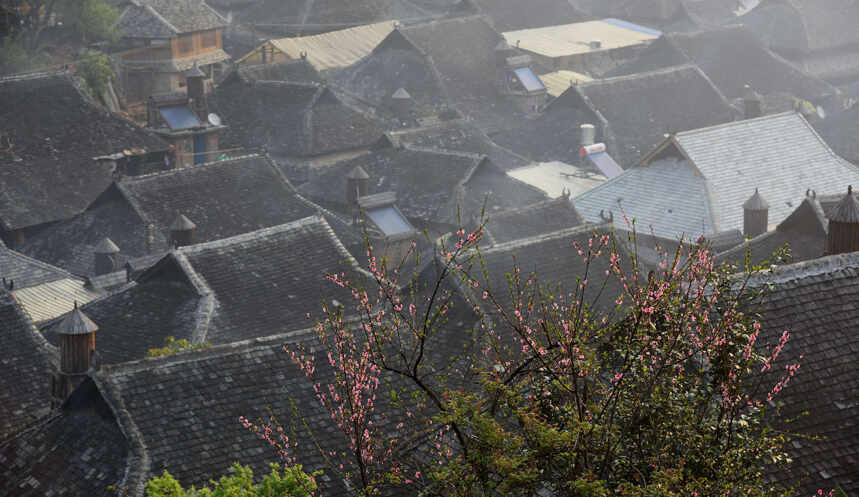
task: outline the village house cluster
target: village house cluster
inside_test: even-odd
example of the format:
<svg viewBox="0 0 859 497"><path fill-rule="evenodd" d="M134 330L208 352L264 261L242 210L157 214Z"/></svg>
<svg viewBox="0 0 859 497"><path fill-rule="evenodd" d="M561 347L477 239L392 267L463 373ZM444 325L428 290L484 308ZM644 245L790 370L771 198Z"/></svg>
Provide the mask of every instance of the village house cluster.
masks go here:
<svg viewBox="0 0 859 497"><path fill-rule="evenodd" d="M167 469L189 487L219 476L236 459L263 473L272 454L235 419L290 409L288 398L305 400L302 415L326 434L332 431L329 414L316 404L311 382L285 359L281 346L306 336L321 302L347 302L350 293L325 280L326 273L364 279L368 237L378 256L399 261L415 246L425 255L407 270L427 279L436 242L461 227L487 222L482 244L490 287L504 294L513 259L555 284L572 285L584 269L572 243L585 243L594 231L630 230L624 219L635 219L639 247L621 244L620 251L640 253L643 275L657 264L655 248L708 240L719 262L763 262L787 244L792 257L772 270L761 324L770 339L788 328L802 346L803 366L783 398L788 417L809 411L792 429L822 436L790 445L793 471L771 476L789 483L802 475L802 493L839 486L849 495L859 492L859 361L859 190L859 29L859 3L834 0L293 0L110 0L120 10L119 39L111 49L117 75L104 99L84 92L68 68L0 78L0 496L143 496L143 482ZM189 354L146 359L170 337L207 346ZM450 340L433 352L442 356L477 319L465 311L448 322ZM347 495L342 482L324 482L331 494ZM300 462L311 471L325 462L312 456ZM615 305L608 291L595 306Z"/></svg>

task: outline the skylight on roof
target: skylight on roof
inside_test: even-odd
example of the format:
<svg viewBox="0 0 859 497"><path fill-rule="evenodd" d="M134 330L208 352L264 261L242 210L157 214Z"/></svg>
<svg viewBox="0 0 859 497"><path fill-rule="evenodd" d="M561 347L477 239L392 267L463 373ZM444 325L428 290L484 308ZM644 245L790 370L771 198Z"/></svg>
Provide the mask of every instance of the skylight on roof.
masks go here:
<svg viewBox="0 0 859 497"><path fill-rule="evenodd" d="M386 236L410 232L414 229L410 224L397 210L389 206L371 210L367 214L368 216Z"/></svg>

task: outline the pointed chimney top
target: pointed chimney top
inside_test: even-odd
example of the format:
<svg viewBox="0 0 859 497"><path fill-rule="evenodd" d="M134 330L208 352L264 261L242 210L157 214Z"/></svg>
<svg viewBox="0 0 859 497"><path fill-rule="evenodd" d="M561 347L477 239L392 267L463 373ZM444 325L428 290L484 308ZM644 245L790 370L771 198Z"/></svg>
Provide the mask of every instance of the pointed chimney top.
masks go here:
<svg viewBox="0 0 859 497"><path fill-rule="evenodd" d="M399 99L404 100L411 99L411 95L405 89L401 87L392 94L392 99Z"/></svg>
<svg viewBox="0 0 859 497"><path fill-rule="evenodd" d="M192 78L196 77L200 78L204 78L207 76L200 69L197 62L195 62L193 67L186 73L186 77L188 78Z"/></svg>
<svg viewBox="0 0 859 497"><path fill-rule="evenodd" d="M176 217L169 227L170 231L188 231L192 230L196 228L196 225L185 216L185 215L181 214Z"/></svg>
<svg viewBox="0 0 859 497"><path fill-rule="evenodd" d="M112 254L116 254L120 252L119 248L111 239L106 237L96 246L94 252L97 254L106 254L104 255Z"/></svg>
<svg viewBox="0 0 859 497"><path fill-rule="evenodd" d="M859 206L853 194L852 185L848 187L848 192L841 200L833 210L830 219L830 221L845 223L859 223Z"/></svg>
<svg viewBox="0 0 859 497"><path fill-rule="evenodd" d="M743 205L744 210L756 211L760 211L769 209L769 205L768 203L759 192L760 191L756 188L754 193Z"/></svg>
<svg viewBox="0 0 859 497"><path fill-rule="evenodd" d="M83 335L93 333L100 328L80 310L76 301L74 309L65 315L57 328L58 335Z"/></svg>
<svg viewBox="0 0 859 497"><path fill-rule="evenodd" d="M360 180L365 180L370 178L369 174L360 166L356 166L347 176L347 179Z"/></svg>

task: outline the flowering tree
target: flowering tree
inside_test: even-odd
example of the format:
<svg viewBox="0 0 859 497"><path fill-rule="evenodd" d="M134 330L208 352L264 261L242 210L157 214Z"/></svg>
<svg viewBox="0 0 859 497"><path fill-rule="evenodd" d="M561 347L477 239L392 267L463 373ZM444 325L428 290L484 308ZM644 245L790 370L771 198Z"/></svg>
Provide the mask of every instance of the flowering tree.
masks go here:
<svg viewBox="0 0 859 497"><path fill-rule="evenodd" d="M316 327L316 353L301 347L288 348L292 359L314 382L316 395L347 440L348 451L326 453L333 469L362 495L377 495L389 487L405 485L441 495L533 495L547 491L559 495L773 495L787 492L764 479L768 466L789 463L784 448L789 436L772 427L777 395L790 381L800 364L773 371L776 360L790 338L786 330L777 344L761 345L755 312L763 287L748 284L755 271L740 279L732 275L735 268L718 267L703 243L662 254L658 266L644 269L636 255L624 256L615 234L596 232L583 243L569 247L583 259L584 273L563 288L541 284L537 274L523 274L516 266L507 276L508 292L493 292L480 247L483 226L471 232L461 230L441 244L428 269L400 281L404 261L391 266L367 248L369 285L345 274L328 276L333 284L351 290L354 302L335 309L326 307ZM276 424L242 422L279 448L283 457L293 457L295 445ZM470 315L468 330L456 320Z"/></svg>

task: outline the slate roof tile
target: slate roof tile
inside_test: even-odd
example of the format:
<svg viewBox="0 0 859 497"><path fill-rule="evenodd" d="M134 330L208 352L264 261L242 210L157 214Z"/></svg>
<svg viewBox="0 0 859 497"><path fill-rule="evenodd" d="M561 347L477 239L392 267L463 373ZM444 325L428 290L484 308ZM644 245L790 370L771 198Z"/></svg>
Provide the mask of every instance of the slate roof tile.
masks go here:
<svg viewBox="0 0 859 497"><path fill-rule="evenodd" d="M0 389L0 441L12 436L49 413L51 406L51 379L57 366L56 352L47 343L38 332L21 306L10 293L0 288L0 332L4 345L2 358L0 358L0 371L3 385Z"/></svg>
<svg viewBox="0 0 859 497"><path fill-rule="evenodd" d="M568 197L562 196L556 199L548 200L508 210L488 213L488 220L486 227L489 236L494 243L501 244L515 240L527 238L578 226L584 222Z"/></svg>
<svg viewBox="0 0 859 497"><path fill-rule="evenodd" d="M118 28L124 37L133 38L172 38L180 34L209 30L223 27L227 25L226 20L222 17L203 0L137 0L126 7L120 15Z"/></svg>
<svg viewBox="0 0 859 497"><path fill-rule="evenodd" d="M0 188L5 193L0 200L0 222L7 229L18 229L68 218L83 211L113 180L113 166L107 161L95 161L94 158L117 153L127 149L140 148L150 152L166 152L167 142L94 104L75 84L67 74L54 74L0 80L0 99L5 103L0 110L0 125L3 147L11 139L13 146L11 151L0 152Z"/></svg>

